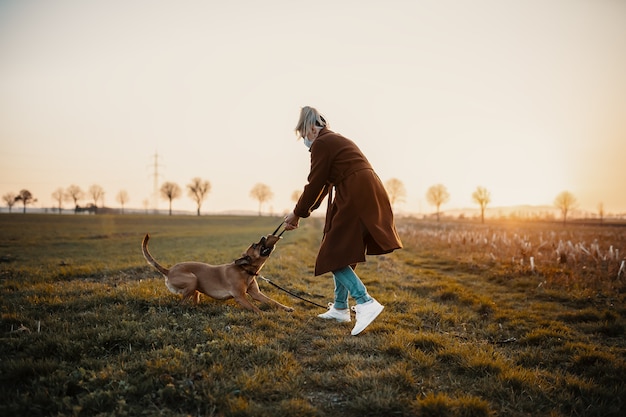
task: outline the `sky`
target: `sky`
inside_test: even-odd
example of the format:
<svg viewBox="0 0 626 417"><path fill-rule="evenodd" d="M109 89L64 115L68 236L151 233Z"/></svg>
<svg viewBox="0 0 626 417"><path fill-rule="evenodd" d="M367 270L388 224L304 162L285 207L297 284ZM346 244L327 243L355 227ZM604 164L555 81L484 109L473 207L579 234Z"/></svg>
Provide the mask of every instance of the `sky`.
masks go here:
<svg viewBox="0 0 626 417"><path fill-rule="evenodd" d="M491 207L519 205L552 205L559 192L569 191L576 197L578 209L595 212L601 202L606 213L626 213L626 2L621 0L364 0L167 1L151 0L68 1L0 0L0 196L27 188L37 200L35 207L56 206L51 193L74 184L86 190L95 183L105 190L105 206L120 207L115 197L123 189L130 195L125 207L167 209L168 201L154 196L155 173L158 187L165 181L176 183L184 190L195 176L209 181L212 187L201 212L256 211L260 204L249 193L257 182L269 186L274 197L261 208L278 214L293 209L292 195L306 184L310 154L293 132L302 105L314 106L324 114L332 129L357 142L382 180L399 179L406 188L406 198L395 209L408 213L434 212L424 196L431 185L444 184L451 197L441 210L477 207L470 196L479 185L491 192ZM172 204L174 210L196 210L186 191Z"/></svg>

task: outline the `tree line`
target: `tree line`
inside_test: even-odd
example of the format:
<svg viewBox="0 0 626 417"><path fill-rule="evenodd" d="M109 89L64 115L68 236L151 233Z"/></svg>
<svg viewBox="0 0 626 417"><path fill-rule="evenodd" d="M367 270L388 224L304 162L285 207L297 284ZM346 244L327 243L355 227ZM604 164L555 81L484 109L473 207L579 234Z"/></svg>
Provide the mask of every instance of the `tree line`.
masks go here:
<svg viewBox="0 0 626 417"><path fill-rule="evenodd" d="M440 222L440 210L441 206L449 201L450 195L446 187L442 184L436 184L428 188L425 195L428 203L435 207L436 220ZM566 221L567 217L576 206L577 202L573 194L568 191L563 191L557 195L553 203L556 208L560 210L564 224ZM406 194L406 190L402 182L399 179L393 178L385 182L385 187L389 196L391 203L395 210L395 204L405 200ZM484 187L478 186L471 195L472 201L479 205L481 221L483 224L485 219L484 215L486 209L491 200L491 192ZM601 220L604 214L603 204L601 202L598 207Z"/></svg>
<svg viewBox="0 0 626 417"><path fill-rule="evenodd" d="M66 188L58 187L51 195L59 214L64 210L64 202L73 204L73 212L78 213L86 212L91 213L97 213L99 207L104 207L105 190L98 184L91 185L86 191L77 185L73 184ZM186 186L187 194L196 204L196 214L200 216L201 207L211 191L211 182L195 176ZM16 204L21 203L23 207L23 214L28 206L38 201L29 190L23 189L18 193L9 192L3 195L2 199L7 206L10 213ZM172 205L174 200L182 196L183 190L176 182L164 182L159 189L161 198L169 202L169 215L172 215ZM259 215L261 214L263 204L273 198L273 194L269 186L258 182L250 191L250 197L259 202ZM120 205L122 215L126 204L131 200L127 190L120 190L116 195L116 200ZM145 199L143 204L147 207L148 203ZM85 206L78 205L85 200Z"/></svg>
<svg viewBox="0 0 626 417"><path fill-rule="evenodd" d="M64 201L74 204L74 213L85 212L96 213L100 204L104 206L104 189L97 184L91 185L85 192L77 185L73 184L66 188L57 188L51 195L57 206L58 212L62 213ZM187 195L196 203L196 214L200 216L201 207L211 191L211 183L207 180L195 177L186 185ZM430 186L425 195L428 203L434 207L437 221L440 221L441 206L449 201L450 195L443 183ZM7 192L2 198L11 212L14 205L21 202L24 214L28 205L33 204L38 201L29 190L23 189L18 193ZM405 201L406 195L406 189L402 181L396 178L391 178L384 184L390 199L391 204L395 211L396 204ZM573 194L568 191L562 191L554 200L554 206L560 210L564 224L571 212L576 206L576 199ZM272 199L274 195L270 187L262 183L256 183L250 191L250 197L259 203L258 212L261 216L263 205ZM160 188L160 197L169 202L169 215L172 215L172 202L183 195L183 189L175 182L164 182ZM472 201L478 205L480 210L481 222L484 223L484 213L491 200L491 192L484 187L478 186L472 194ZM120 190L116 196L116 201L120 204L122 213L130 198L127 190ZM300 191L293 191L291 199L295 202L300 198ZM601 221L604 215L603 203L599 203L598 209ZM78 203L86 198L91 201L85 206L81 207ZM143 203L147 208L147 200Z"/></svg>

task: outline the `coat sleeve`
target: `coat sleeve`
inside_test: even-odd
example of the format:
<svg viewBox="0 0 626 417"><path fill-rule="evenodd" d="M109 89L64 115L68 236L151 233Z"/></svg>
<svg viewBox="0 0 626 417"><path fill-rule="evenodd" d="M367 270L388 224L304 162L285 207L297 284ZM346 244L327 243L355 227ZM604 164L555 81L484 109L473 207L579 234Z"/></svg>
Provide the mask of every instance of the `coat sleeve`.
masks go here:
<svg viewBox="0 0 626 417"><path fill-rule="evenodd" d="M331 153L327 143L320 141L319 143L315 142L311 148L311 166L307 185L305 185L304 190L294 209L294 213L301 218L305 218L310 216L311 212L318 208L328 193L329 189L328 183L332 162Z"/></svg>

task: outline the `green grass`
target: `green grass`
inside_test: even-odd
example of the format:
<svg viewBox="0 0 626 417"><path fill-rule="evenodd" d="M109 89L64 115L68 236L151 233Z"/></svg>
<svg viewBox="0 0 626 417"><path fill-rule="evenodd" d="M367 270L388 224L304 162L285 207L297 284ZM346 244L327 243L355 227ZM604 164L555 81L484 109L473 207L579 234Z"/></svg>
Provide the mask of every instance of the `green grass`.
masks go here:
<svg viewBox="0 0 626 417"><path fill-rule="evenodd" d="M350 336L351 323L329 323L316 318L319 308L293 298L262 281L258 284L267 295L297 309L293 314L263 306L263 317L242 309L233 301L215 301L203 296L199 306L183 304L163 286L163 278L144 262L140 249L141 238L149 231L151 253L165 266L188 259L220 264L234 260L252 242L275 229L281 219L266 217L221 217L117 215L79 216L0 214L0 415L235 416L621 416L626 409L626 277L617 274L626 249L625 228L528 223L486 225L399 220L398 227L406 248L391 255L372 257L357 269L372 295L387 307L381 316L358 337ZM331 275L312 277L313 263L321 236L321 219L306 219L298 231L286 233L263 270L264 276L322 305L333 299ZM560 259L555 252L560 243L570 241L573 249ZM596 241L599 253L588 250ZM621 255L611 258L611 247Z"/></svg>

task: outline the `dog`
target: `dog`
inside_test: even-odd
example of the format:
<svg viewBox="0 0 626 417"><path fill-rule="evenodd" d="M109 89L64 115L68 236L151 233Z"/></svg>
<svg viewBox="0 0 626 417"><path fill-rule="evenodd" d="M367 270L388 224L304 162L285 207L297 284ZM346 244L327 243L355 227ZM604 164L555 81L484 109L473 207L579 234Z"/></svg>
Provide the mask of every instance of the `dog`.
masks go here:
<svg viewBox="0 0 626 417"><path fill-rule="evenodd" d="M286 306L268 297L260 291L256 278L275 247L276 242L281 238L274 235L263 236L258 243L252 243L241 257L230 263L219 265L212 265L200 262L181 262L168 269L159 264L148 251L149 234L147 233L142 242L142 250L144 258L165 277L165 283L170 292L182 295L182 301L190 300L197 305L201 293L218 300L223 300L234 298L241 306L258 314L263 313L260 309L249 301L246 294L250 295L254 300L281 308L286 311L293 312L293 308Z"/></svg>

